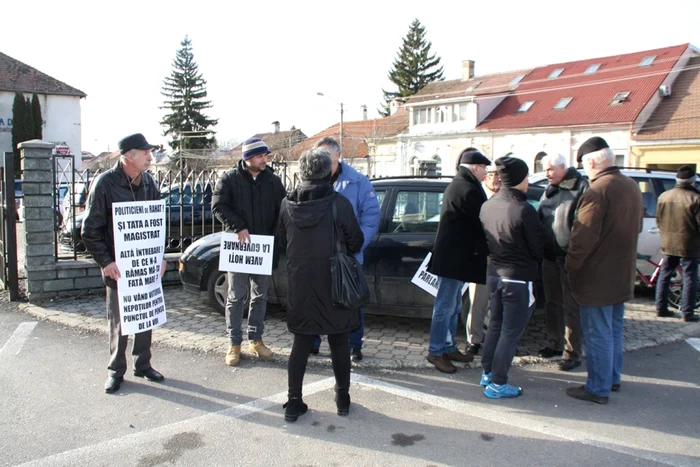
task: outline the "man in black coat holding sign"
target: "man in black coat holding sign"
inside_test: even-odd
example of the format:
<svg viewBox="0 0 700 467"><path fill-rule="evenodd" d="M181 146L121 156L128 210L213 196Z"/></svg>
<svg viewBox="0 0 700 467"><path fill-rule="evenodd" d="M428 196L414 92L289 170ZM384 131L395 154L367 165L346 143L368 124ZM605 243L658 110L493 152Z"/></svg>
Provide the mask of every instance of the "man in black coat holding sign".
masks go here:
<svg viewBox="0 0 700 467"><path fill-rule="evenodd" d="M458 172L443 195L440 219L434 247L428 270L439 277L437 294L432 317L428 360L441 372L454 373L456 368L451 361L469 362L473 360L473 354L462 354L457 348L456 334L458 317L462 306L462 290L465 283L485 284L488 252L485 236L479 217L481 207L487 198L481 184L486 176L486 168L492 162L478 151L469 148L460 153Z"/></svg>
<svg viewBox="0 0 700 467"><path fill-rule="evenodd" d="M228 231L237 234L239 242L250 243L250 234L275 236L281 203L286 194L280 179L267 165L267 157L270 151L267 145L259 138L250 138L242 145L242 158L235 168L225 173L216 184L212 199L212 212ZM225 363L230 366L237 366L240 362L243 310L250 287L250 300L247 331L249 342L249 352L263 359L270 359L274 353L265 346L262 340L266 310L268 289L271 276L229 272L227 276L229 289L226 307L227 332L230 340L230 346L225 358Z"/></svg>
<svg viewBox="0 0 700 467"><path fill-rule="evenodd" d="M115 261L114 236L112 221L112 204L122 202L151 201L160 200L160 194L157 184L147 171L153 159L151 151L155 146L149 144L142 134L133 134L119 141L120 159L114 167L97 177L91 187L87 202L87 207L82 226L82 238L87 249L101 269L106 288L107 315L109 320L110 348L109 376L105 385L105 392L110 394L118 391L127 367L127 362L125 354L129 335L121 336L121 316L118 297L117 280L121 277L121 273ZM152 381L159 382L164 380L164 376L150 366L151 329L135 334L132 353L134 358L134 375ZM164 260L160 272L161 278L167 268Z"/></svg>

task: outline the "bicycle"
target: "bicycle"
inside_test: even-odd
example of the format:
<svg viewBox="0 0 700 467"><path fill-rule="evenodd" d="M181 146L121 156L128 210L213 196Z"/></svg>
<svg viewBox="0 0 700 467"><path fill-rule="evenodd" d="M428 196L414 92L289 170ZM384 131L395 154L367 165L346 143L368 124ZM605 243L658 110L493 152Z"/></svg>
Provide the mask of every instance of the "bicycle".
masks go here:
<svg viewBox="0 0 700 467"><path fill-rule="evenodd" d="M651 257L637 252L637 259L645 261L654 267L653 273L649 276L643 273L637 265L636 270L636 279L638 279L638 284L648 288L655 289L658 282L658 278L665 258L663 258L657 263L652 261ZM682 270L679 265L671 278L669 286L668 303L669 308L680 310L681 306L683 279ZM694 308L700 310L700 287L696 294Z"/></svg>

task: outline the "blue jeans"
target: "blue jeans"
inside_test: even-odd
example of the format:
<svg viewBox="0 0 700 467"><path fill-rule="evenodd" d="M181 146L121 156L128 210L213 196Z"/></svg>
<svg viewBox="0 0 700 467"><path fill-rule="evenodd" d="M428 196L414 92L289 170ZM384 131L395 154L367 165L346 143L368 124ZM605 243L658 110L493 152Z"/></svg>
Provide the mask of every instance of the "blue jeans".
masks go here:
<svg viewBox="0 0 700 467"><path fill-rule="evenodd" d="M462 306L462 289L465 283L456 279L444 278L438 278L438 290L434 306L431 324L430 337L429 354L435 356L440 356L445 353L450 353L456 350L457 346L456 334L458 319Z"/></svg>
<svg viewBox="0 0 700 467"><path fill-rule="evenodd" d="M623 359L623 340L622 336L624 317L624 303L618 304L599 307L589 306L580 306L580 315L587 356L587 367L588 375L586 385L586 390L599 396L608 397L611 392L612 384L620 384Z"/></svg>
<svg viewBox="0 0 700 467"><path fill-rule="evenodd" d="M698 258L689 258L664 255L664 264L662 265L656 289L656 310L664 312L668 311L668 298L670 282L679 264L681 265L683 283L681 301L681 311L684 317L693 316L698 285Z"/></svg>
<svg viewBox="0 0 700 467"><path fill-rule="evenodd" d="M360 307L360 326L356 329L349 332L349 349L361 349L363 344L364 330L365 323L364 312L364 307ZM322 341L321 336L314 336L312 347L313 349L318 350L320 347Z"/></svg>

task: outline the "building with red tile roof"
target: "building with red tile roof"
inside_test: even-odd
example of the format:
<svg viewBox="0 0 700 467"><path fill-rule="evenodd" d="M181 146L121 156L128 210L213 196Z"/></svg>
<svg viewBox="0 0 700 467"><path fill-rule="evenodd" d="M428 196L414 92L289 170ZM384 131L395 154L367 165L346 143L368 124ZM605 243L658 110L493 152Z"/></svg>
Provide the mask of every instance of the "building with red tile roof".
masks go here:
<svg viewBox="0 0 700 467"><path fill-rule="evenodd" d="M694 165L698 170L700 162L700 55L690 59L672 86L662 89L664 98L639 132L633 135L632 150L635 156L634 165L639 166L672 169L677 169L680 165L689 164Z"/></svg>
<svg viewBox="0 0 700 467"><path fill-rule="evenodd" d="M630 144L632 133L641 130L663 98L659 89L673 84L690 59L698 53L689 43L675 46L605 57L553 64L525 70L481 76L474 76L474 62L463 62L463 79L432 83L407 101L410 125L408 132L399 137L399 150L407 173L419 161L428 159L437 160L442 173L453 173L455 160L460 151L467 146L477 147L494 159L510 152L527 161L532 170L539 170L538 163L544 152L559 152L573 162L577 147L590 136L597 135L606 139L618 156L618 164L625 164L631 160Z"/></svg>

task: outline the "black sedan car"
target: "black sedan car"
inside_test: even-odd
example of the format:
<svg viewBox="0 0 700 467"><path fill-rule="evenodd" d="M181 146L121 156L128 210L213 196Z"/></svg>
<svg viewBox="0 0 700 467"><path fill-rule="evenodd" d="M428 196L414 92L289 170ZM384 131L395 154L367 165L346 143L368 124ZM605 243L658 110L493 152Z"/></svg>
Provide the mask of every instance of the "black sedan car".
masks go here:
<svg viewBox="0 0 700 467"><path fill-rule="evenodd" d="M432 250L438 225L442 196L451 178L421 178L397 177L372 180L381 209L381 218L378 232L364 252L364 272L371 291L371 300L365 312L375 314L430 318L435 298L413 284L411 279L428 253ZM186 249L179 261L179 274L185 289L197 293L205 292L212 307L223 315L228 289L226 274L218 270L220 241L220 232L206 236L195 242ZM269 302L273 304L286 305L287 289L286 261L283 257L273 275L268 295ZM529 189L528 198L533 205L537 205L544 188L534 186Z"/></svg>

